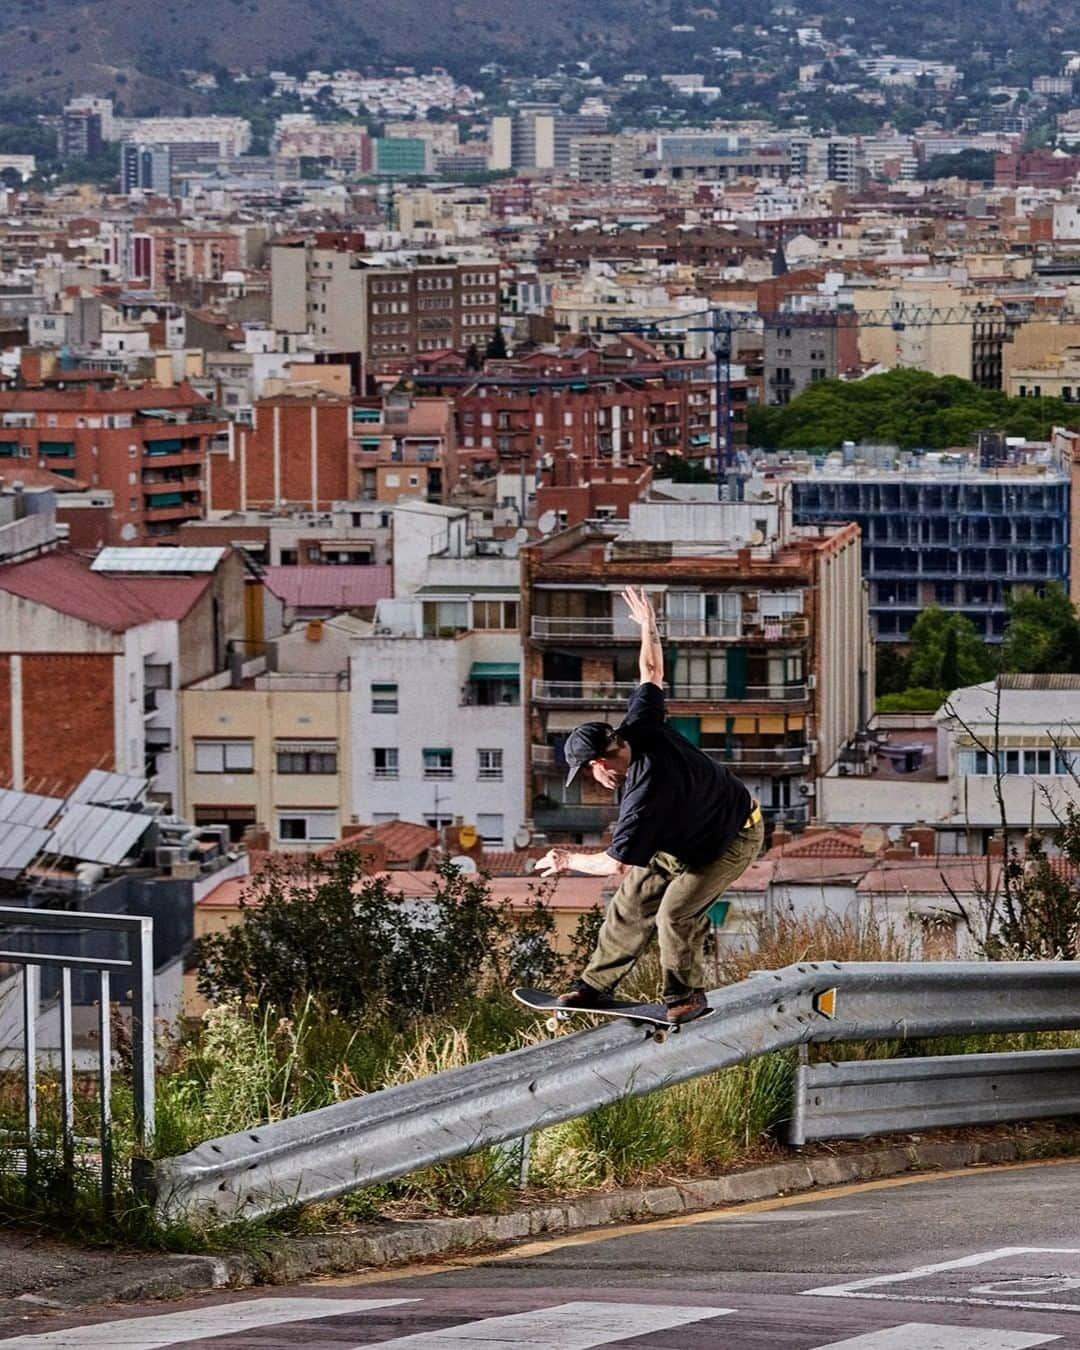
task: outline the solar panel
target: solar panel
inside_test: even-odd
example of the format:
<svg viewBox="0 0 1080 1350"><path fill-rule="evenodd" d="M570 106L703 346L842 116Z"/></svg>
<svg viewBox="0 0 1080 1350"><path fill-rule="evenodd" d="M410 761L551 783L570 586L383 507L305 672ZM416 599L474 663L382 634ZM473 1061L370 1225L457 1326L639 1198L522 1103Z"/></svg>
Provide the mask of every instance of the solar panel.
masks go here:
<svg viewBox="0 0 1080 1350"><path fill-rule="evenodd" d="M18 877L26 867L42 850L50 838L51 830L23 824L5 823L0 828L0 878L12 880Z"/></svg>
<svg viewBox="0 0 1080 1350"><path fill-rule="evenodd" d="M100 550L91 564L91 570L98 572L143 573L195 573L212 572L219 564L226 551L224 547L186 547L107 547Z"/></svg>
<svg viewBox="0 0 1080 1350"><path fill-rule="evenodd" d="M0 788L0 822L4 827L17 824L38 827L46 826L52 820L63 805L62 799L23 792L17 790Z"/></svg>
<svg viewBox="0 0 1080 1350"><path fill-rule="evenodd" d="M101 806L74 802L66 811L56 826L49 850L58 856L110 865L118 864L125 859L154 821L154 817L147 814L114 810Z"/></svg>
<svg viewBox="0 0 1080 1350"><path fill-rule="evenodd" d="M142 800L148 785L148 779L96 769L88 772L69 796L69 803L81 803L125 806Z"/></svg>

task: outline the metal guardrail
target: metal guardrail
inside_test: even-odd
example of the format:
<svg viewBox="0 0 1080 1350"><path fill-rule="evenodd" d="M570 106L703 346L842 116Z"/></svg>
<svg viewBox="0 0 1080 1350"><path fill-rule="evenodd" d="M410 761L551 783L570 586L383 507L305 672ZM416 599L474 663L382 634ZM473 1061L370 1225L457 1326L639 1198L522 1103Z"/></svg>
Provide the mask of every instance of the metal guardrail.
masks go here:
<svg viewBox="0 0 1080 1350"><path fill-rule="evenodd" d="M898 1131L1019 1120L1045 1119L1080 1114L1080 1050L1038 1051L802 1064L798 1065L793 1112L786 1139L795 1146L826 1138L857 1138Z"/></svg>
<svg viewBox="0 0 1080 1350"><path fill-rule="evenodd" d="M1074 1029L1080 1027L1080 963L807 963L757 975L709 995L715 1015L658 1045L629 1024L615 1022L244 1132L208 1141L185 1155L151 1164L142 1178L162 1216L202 1210L255 1217L295 1204L325 1199L522 1136L624 1098L635 1096L778 1050L814 1042L930 1037L953 1034Z"/></svg>
<svg viewBox="0 0 1080 1350"><path fill-rule="evenodd" d="M63 1167L70 1178L75 1164L74 1076L72 972L96 972L98 979L98 1086L102 1200L107 1213L112 1207L114 1185L111 1099L113 1059L110 1013L114 996L113 976L125 982L118 995L130 988L132 1061L135 1127L138 1142L147 1154L152 1150L155 1128L154 1093L154 1008L153 921L151 917L47 910L17 907L0 907L0 965L22 967L23 1124L27 1183L33 1183L35 1146L39 1131L38 1106L38 1020L40 1008L40 976L42 968L59 971L59 1044L60 1100ZM120 935L126 949L126 958L115 959L54 951L42 952L10 945L27 936L38 942L42 936L74 932L102 932Z"/></svg>

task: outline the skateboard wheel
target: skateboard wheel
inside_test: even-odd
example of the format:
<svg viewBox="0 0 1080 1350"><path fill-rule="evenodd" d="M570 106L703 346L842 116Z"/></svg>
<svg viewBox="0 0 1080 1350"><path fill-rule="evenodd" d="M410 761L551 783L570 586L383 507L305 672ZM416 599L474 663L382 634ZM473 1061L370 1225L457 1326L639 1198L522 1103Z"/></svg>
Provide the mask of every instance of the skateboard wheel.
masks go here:
<svg viewBox="0 0 1080 1350"><path fill-rule="evenodd" d="M546 1019L545 1026L549 1032L554 1033L560 1029L560 1019L557 1015Z"/></svg>
<svg viewBox="0 0 1080 1350"><path fill-rule="evenodd" d="M668 1032L664 1030L658 1030L653 1033L653 1039L658 1044L663 1044L667 1038Z"/></svg>

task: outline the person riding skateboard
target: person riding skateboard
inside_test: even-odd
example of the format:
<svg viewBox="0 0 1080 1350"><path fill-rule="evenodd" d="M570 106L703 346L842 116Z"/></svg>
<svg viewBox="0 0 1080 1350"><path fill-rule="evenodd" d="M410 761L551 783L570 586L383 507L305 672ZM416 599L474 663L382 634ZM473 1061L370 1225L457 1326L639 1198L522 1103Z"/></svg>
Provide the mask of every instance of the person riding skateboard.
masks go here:
<svg viewBox="0 0 1080 1350"><path fill-rule="evenodd" d="M597 783L616 792L619 811L607 851L586 853L554 846L536 865L545 878L569 869L593 876L619 875L622 879L607 909L593 954L581 975L559 999L566 1007L601 1008L612 1003L615 988L657 935L663 979L662 995L669 1021L679 1025L703 1014L708 1008L704 990L704 964L709 908L759 855L764 837L761 810L742 781L674 730L666 721L662 653L653 606L642 588L627 587L622 594L632 619L641 627L640 683L630 698L625 719L616 727L600 721L583 722L567 736L564 752L569 767L568 786L586 766Z"/></svg>

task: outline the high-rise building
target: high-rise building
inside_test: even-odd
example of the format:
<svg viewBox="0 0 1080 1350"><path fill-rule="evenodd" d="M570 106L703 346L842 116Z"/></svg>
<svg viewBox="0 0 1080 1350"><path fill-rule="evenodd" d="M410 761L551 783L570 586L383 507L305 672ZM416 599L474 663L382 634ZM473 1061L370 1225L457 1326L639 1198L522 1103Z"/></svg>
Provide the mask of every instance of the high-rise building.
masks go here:
<svg viewBox="0 0 1080 1350"><path fill-rule="evenodd" d="M145 192L166 196L170 195L172 186L172 152L170 146L123 143L121 147L121 193L128 196Z"/></svg>

